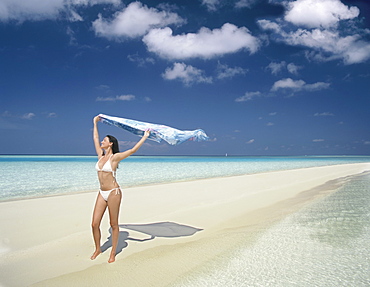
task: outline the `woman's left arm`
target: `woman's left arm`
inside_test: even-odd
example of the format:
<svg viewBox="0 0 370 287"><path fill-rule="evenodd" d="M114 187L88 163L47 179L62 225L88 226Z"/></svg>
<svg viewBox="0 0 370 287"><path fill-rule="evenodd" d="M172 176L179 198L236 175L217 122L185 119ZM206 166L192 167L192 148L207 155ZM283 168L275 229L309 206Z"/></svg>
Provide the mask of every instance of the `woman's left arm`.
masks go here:
<svg viewBox="0 0 370 287"><path fill-rule="evenodd" d="M134 147L123 152L115 154L113 160L117 162L119 162L124 159L137 152L144 143L149 136L150 135L150 131L148 129L146 132L145 130L143 137L138 141Z"/></svg>

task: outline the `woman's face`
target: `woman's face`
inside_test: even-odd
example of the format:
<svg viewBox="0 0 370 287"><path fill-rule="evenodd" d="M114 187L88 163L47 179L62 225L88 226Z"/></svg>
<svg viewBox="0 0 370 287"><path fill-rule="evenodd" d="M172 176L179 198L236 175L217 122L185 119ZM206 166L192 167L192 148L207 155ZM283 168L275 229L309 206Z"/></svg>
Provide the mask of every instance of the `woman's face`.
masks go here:
<svg viewBox="0 0 370 287"><path fill-rule="evenodd" d="M101 143L101 148L106 149L108 149L113 143L110 142L108 137L105 137Z"/></svg>

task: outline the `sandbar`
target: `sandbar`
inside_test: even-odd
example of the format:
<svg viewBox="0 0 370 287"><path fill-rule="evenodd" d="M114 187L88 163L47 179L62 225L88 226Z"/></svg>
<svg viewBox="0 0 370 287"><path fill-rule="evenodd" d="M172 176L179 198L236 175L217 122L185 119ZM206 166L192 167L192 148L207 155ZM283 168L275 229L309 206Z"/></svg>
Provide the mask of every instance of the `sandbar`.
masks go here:
<svg viewBox="0 0 370 287"><path fill-rule="evenodd" d="M232 251L241 242L258 240L258 233L264 231L268 226L303 207L335 191L354 176L370 171L370 163L357 163L299 169L162 184L133 187L124 189L120 215L120 240L116 262L111 264L107 263L110 250L108 214L104 216L102 224L102 244L105 251L95 260L89 260L94 248L90 225L92 211L97 193L92 192L5 202L0 202L0 286L176 286L176 280L197 271L205 263L214 260L221 254Z"/></svg>

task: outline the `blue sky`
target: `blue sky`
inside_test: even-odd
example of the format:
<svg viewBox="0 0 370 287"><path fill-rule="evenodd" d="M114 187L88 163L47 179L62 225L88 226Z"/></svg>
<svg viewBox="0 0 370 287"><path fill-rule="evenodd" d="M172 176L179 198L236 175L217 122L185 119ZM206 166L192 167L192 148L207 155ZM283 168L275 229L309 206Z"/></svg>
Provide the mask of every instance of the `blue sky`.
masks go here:
<svg viewBox="0 0 370 287"><path fill-rule="evenodd" d="M1 154L93 154L92 134L92 117L100 113L167 125L186 130L203 128L212 140L205 143L187 142L177 146L147 141L138 154L152 155L282 155L370 155L370 69L370 1L308 0L206 0L154 1L88 0L0 0L0 112ZM113 134L119 139L122 150L130 147L139 139L123 130L100 124L100 135Z"/></svg>

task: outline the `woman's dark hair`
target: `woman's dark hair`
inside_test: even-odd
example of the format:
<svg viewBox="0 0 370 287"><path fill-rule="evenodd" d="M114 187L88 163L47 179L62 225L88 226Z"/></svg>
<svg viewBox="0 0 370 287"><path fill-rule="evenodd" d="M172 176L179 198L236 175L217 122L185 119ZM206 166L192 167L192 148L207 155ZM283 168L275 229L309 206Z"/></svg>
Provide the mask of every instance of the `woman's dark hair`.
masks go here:
<svg viewBox="0 0 370 287"><path fill-rule="evenodd" d="M118 141L114 136L108 135L106 136L109 138L109 142L113 143L112 148L112 152L113 154L118 153L119 153L119 146Z"/></svg>

